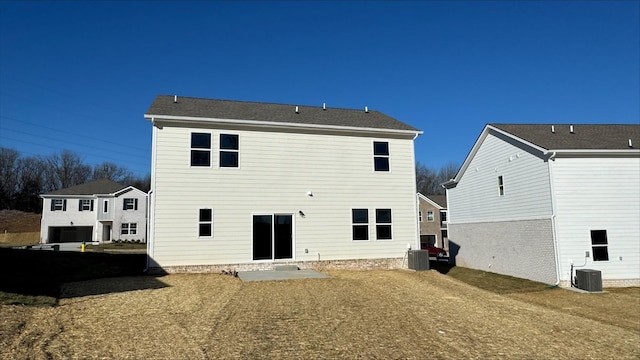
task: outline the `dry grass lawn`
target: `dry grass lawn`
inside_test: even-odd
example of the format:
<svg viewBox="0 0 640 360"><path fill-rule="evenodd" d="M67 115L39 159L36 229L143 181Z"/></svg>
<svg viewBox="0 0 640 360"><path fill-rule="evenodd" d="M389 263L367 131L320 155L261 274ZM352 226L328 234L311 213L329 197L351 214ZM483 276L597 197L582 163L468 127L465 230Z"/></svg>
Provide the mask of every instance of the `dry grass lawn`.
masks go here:
<svg viewBox="0 0 640 360"><path fill-rule="evenodd" d="M414 272L397 270L360 272L340 271L328 272L333 278L264 282L243 282L230 276L214 274L184 274L159 277L112 278L65 284L58 307L32 307L0 305L0 358L23 359L70 358L165 359L197 359L220 358L243 359L334 358L397 359L525 358L546 359L640 359L638 317L640 310L640 289L604 294L582 294L559 289L541 291L534 293L498 294L476 288L434 271ZM579 313L592 303L612 303L610 308L602 308L602 319L594 320ZM630 323L616 321L627 316Z"/></svg>

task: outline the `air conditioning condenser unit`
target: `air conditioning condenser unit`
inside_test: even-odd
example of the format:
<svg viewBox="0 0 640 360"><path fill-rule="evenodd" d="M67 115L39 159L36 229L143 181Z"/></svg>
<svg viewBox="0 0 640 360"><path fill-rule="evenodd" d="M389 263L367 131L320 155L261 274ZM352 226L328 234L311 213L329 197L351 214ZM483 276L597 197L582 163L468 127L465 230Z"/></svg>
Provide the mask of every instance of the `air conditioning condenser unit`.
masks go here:
<svg viewBox="0 0 640 360"><path fill-rule="evenodd" d="M601 271L597 270L589 269L583 269L579 270L576 270L576 286L580 289L591 292L601 292L603 288L602 285L602 278Z"/></svg>

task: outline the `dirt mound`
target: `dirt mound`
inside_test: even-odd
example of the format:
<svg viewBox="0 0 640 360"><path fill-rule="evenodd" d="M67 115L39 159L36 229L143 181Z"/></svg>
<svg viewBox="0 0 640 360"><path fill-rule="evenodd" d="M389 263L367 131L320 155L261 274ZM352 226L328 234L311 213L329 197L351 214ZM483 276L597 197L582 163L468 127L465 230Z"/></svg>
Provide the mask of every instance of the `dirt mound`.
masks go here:
<svg viewBox="0 0 640 360"><path fill-rule="evenodd" d="M41 214L24 212L15 210L0 210L0 233L11 233L34 232L39 232L40 230Z"/></svg>

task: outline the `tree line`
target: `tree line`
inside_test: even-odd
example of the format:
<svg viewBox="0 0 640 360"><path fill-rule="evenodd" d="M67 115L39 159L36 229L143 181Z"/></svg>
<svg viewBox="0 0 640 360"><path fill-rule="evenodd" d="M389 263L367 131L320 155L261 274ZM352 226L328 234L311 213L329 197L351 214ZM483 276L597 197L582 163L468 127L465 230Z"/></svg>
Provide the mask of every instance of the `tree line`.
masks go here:
<svg viewBox="0 0 640 360"><path fill-rule="evenodd" d="M445 190L441 185L450 179L454 178L459 168L458 163L450 162L437 169L424 165L417 161L416 168L416 183L417 191L425 195L440 195L445 194Z"/></svg>
<svg viewBox="0 0 640 360"><path fill-rule="evenodd" d="M80 155L66 149L49 156L23 156L16 150L8 148L0 147L0 209L10 209L31 212L42 212L42 203L39 195L100 179L108 179L127 186L131 185L145 192L150 189L150 175L139 177L126 168L110 162L105 162L92 166L84 163Z"/></svg>
<svg viewBox="0 0 640 360"><path fill-rule="evenodd" d="M18 151L8 148L0 147L0 209L11 209L32 212L41 212L42 208L40 195L61 189L105 178L127 186L131 185L146 192L150 189L150 174L140 178L126 168L110 162L105 162L92 166L84 163L80 155L66 149L49 156L22 156ZM438 169L427 166L418 162L416 166L416 183L417 191L425 195L444 194L445 191L441 184L454 177L459 167L456 163L448 163Z"/></svg>

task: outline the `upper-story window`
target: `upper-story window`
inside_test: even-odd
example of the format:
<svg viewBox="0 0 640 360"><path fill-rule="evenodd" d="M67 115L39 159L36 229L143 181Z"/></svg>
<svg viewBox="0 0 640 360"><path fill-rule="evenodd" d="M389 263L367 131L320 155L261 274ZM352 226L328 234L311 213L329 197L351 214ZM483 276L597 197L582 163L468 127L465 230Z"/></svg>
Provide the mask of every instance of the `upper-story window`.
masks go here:
<svg viewBox="0 0 640 360"><path fill-rule="evenodd" d="M432 211L428 211L427 214L427 221L429 222L433 222L434 220L434 212Z"/></svg>
<svg viewBox="0 0 640 360"><path fill-rule="evenodd" d="M376 141L373 143L374 163L374 171L389 171L390 167L389 166L389 142L380 142Z"/></svg>
<svg viewBox="0 0 640 360"><path fill-rule="evenodd" d="M418 214L419 218L419 222L422 222L423 221L422 212L423 211L419 211Z"/></svg>
<svg viewBox="0 0 640 360"><path fill-rule="evenodd" d="M136 198L126 198L124 199L123 200L123 210L137 210L138 208L138 199Z"/></svg>
<svg viewBox="0 0 640 360"><path fill-rule="evenodd" d="M108 200L104 200L103 205L103 213L108 213L109 211L109 202Z"/></svg>
<svg viewBox="0 0 640 360"><path fill-rule="evenodd" d="M498 182L499 196L504 196L504 183L503 176L498 176Z"/></svg>
<svg viewBox="0 0 640 360"><path fill-rule="evenodd" d="M66 199L52 199L51 204L51 211L66 211L66 203L67 203Z"/></svg>
<svg viewBox="0 0 640 360"><path fill-rule="evenodd" d="M207 167L211 165L211 133L191 133L191 166L207 166Z"/></svg>
<svg viewBox="0 0 640 360"><path fill-rule="evenodd" d="M220 167L238 167L239 161L239 136L234 134L220 134Z"/></svg>
<svg viewBox="0 0 640 360"><path fill-rule="evenodd" d="M447 222L447 212L445 211L440 211L440 221L443 222Z"/></svg>
<svg viewBox="0 0 640 360"><path fill-rule="evenodd" d="M79 202L79 211L93 211L93 200L89 199L80 199Z"/></svg>

